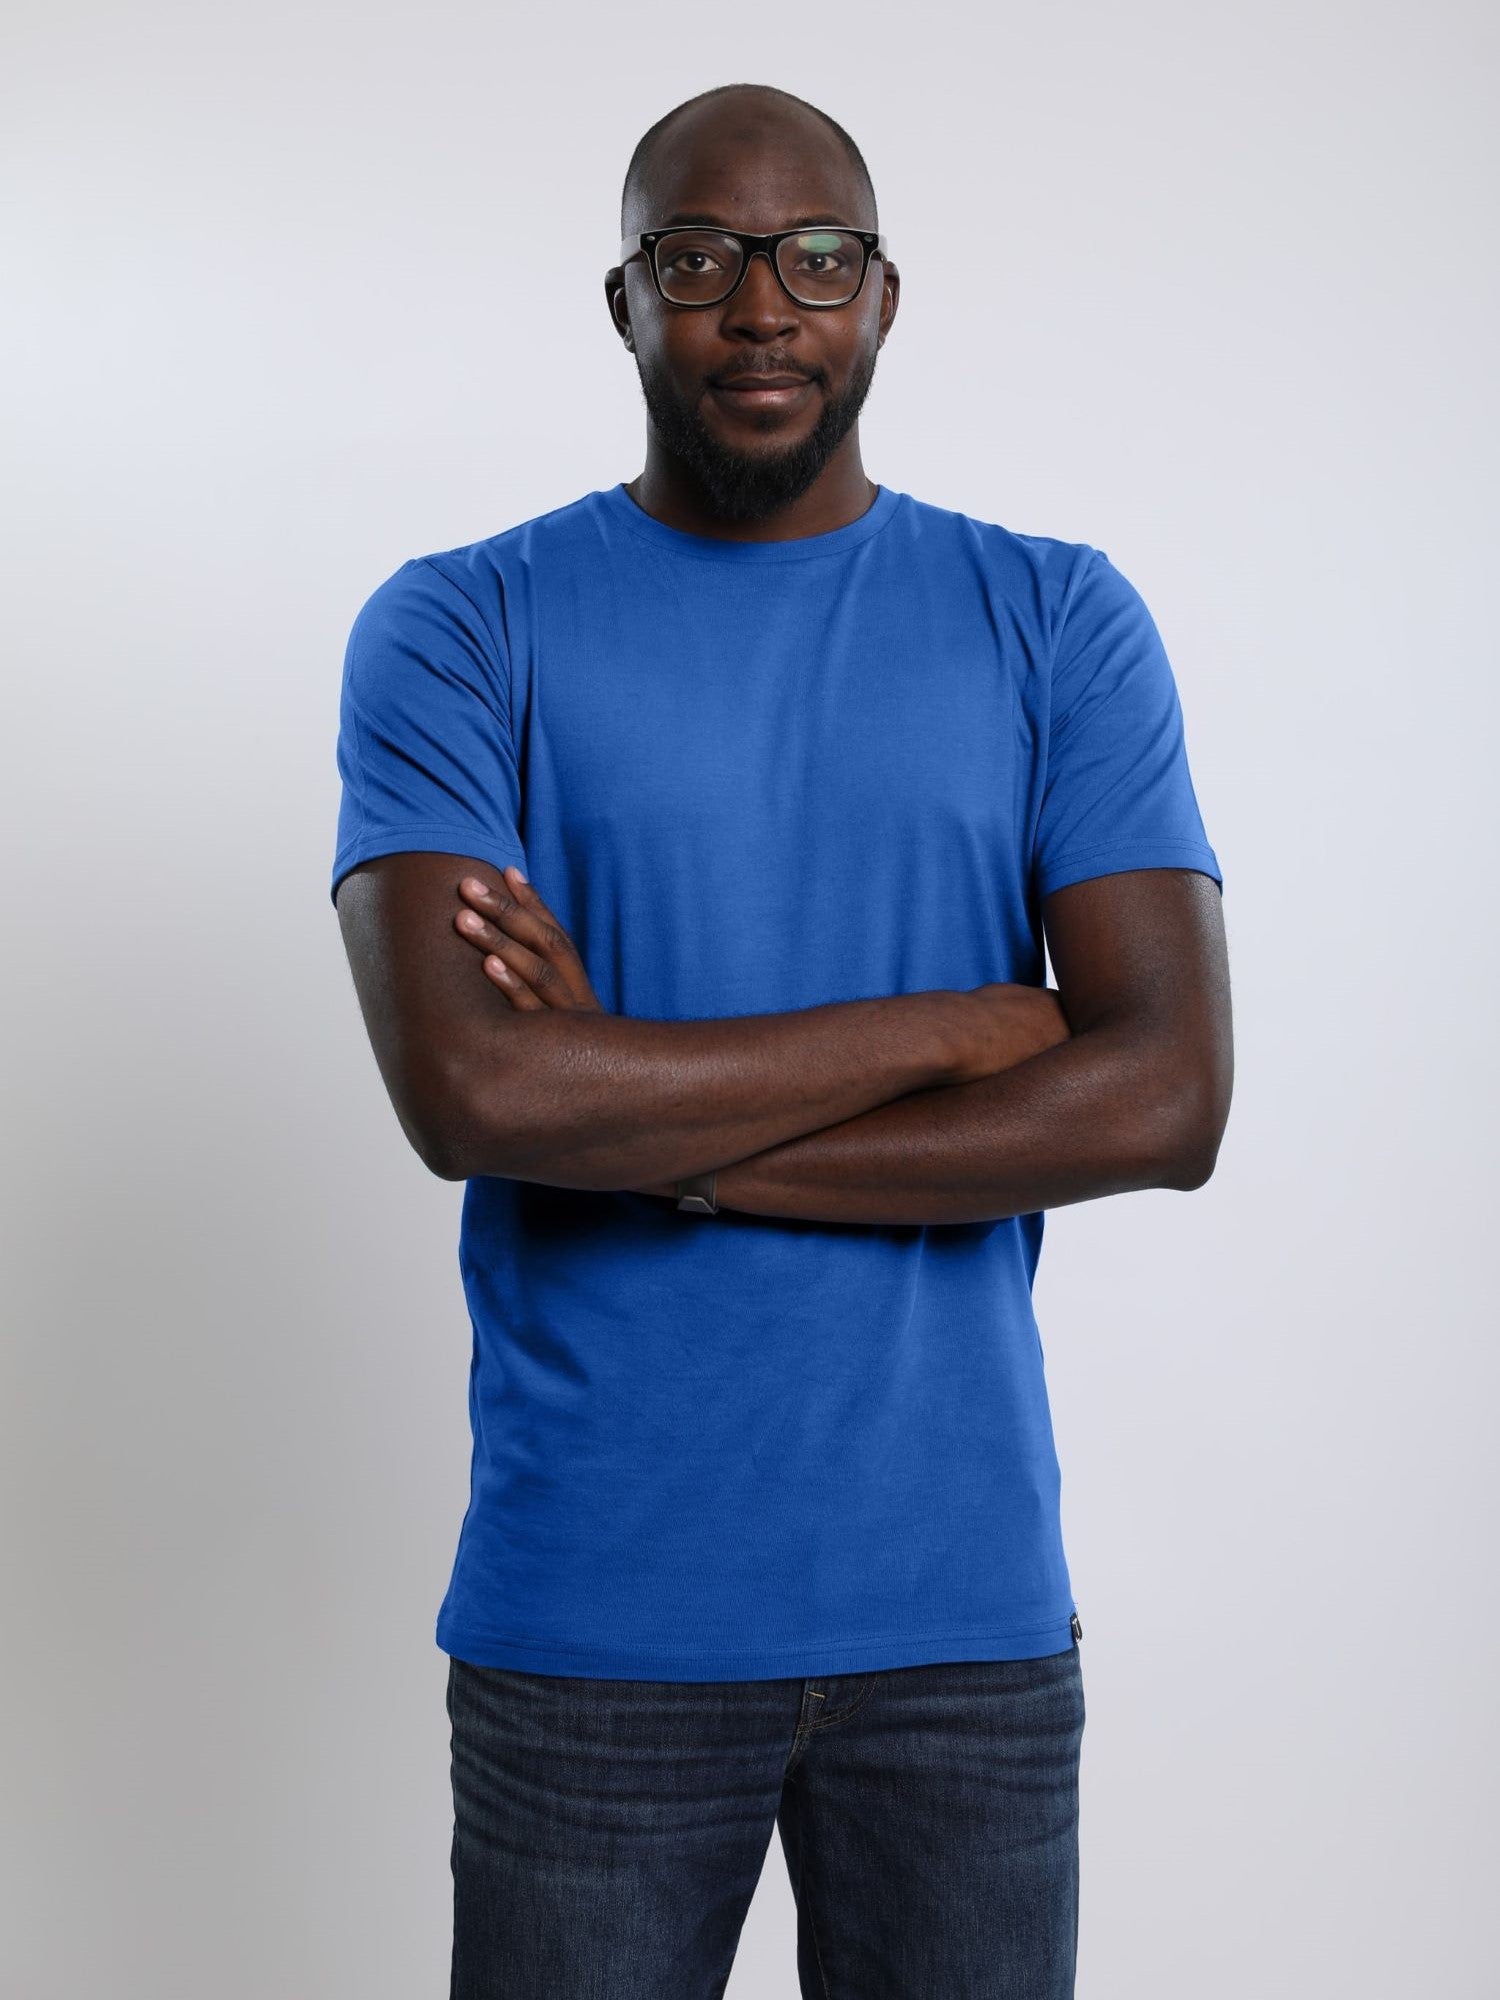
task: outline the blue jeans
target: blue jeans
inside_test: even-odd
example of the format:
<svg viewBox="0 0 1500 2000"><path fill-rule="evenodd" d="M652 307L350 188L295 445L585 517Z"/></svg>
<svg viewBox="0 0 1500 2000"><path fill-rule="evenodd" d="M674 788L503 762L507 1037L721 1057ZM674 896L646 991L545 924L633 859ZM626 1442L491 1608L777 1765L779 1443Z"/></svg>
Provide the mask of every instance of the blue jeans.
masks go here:
<svg viewBox="0 0 1500 2000"><path fill-rule="evenodd" d="M1078 1920L1078 1775L1085 1711L1078 1640L1064 1653L1028 1659L936 1664L834 1677L697 1683L558 1677L450 1661L447 1702L452 1731L454 1930L450 2000L719 2000L774 1829L779 1832L798 1912L797 1968L803 2000L1072 2000Z"/></svg>

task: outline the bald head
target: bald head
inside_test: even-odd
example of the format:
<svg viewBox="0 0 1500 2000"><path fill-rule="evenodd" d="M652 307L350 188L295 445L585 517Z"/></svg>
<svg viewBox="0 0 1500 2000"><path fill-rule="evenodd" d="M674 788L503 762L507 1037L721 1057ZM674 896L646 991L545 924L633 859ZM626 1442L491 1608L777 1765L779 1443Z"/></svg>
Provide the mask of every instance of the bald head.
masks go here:
<svg viewBox="0 0 1500 2000"><path fill-rule="evenodd" d="M817 178L851 186L857 211L835 218L854 226L878 229L878 212L870 173L854 140L835 120L807 101L770 85L740 84L717 86L675 106L642 135L627 167L621 202L621 236L658 224L677 187L711 161L721 177L732 173L735 160L758 158L773 150L806 161Z"/></svg>

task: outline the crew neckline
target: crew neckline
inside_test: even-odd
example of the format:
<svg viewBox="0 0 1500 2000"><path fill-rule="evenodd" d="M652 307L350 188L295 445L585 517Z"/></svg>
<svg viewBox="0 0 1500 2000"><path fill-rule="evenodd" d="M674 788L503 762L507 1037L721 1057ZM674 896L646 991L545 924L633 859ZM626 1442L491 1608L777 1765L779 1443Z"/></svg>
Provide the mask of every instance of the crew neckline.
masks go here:
<svg viewBox="0 0 1500 2000"><path fill-rule="evenodd" d="M692 533L664 523L641 508L622 482L595 495L608 516L657 546L683 554L743 564L795 561L842 553L869 539L887 524L902 496L898 491L878 484L875 498L864 513L844 526L819 534L767 542L732 540Z"/></svg>

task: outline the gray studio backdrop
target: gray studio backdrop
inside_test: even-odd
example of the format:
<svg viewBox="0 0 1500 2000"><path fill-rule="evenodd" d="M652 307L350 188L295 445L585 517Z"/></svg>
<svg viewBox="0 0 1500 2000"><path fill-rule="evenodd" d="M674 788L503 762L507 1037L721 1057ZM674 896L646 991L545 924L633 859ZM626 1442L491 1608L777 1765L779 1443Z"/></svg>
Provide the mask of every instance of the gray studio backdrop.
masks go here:
<svg viewBox="0 0 1500 2000"><path fill-rule="evenodd" d="M905 289L861 428L871 476L935 504L1105 548L1153 607L1178 673L1199 800L1224 869L1237 1028L1237 1096L1216 1176L1195 1194L1154 1191L1054 1212L1038 1285L1084 1654L1081 2000L1495 1994L1494 1346L1493 831L1496 492L1495 16L1477 6L805 7L793 16L473 7L142 5L17 10L3 47L4 285L5 1320L0 1405L0 1990L21 2000L405 2000L446 1991L451 1900L445 1663L431 1636L466 1499L468 1330L455 1258L460 1188L429 1178L401 1136L368 1051L327 890L338 795L333 754L342 647L357 605L405 557L479 538L641 469L644 406L602 304L625 159L648 122L710 83L765 80L814 97L865 147ZM792 1895L773 1843L730 1984L731 2000L794 1992Z"/></svg>

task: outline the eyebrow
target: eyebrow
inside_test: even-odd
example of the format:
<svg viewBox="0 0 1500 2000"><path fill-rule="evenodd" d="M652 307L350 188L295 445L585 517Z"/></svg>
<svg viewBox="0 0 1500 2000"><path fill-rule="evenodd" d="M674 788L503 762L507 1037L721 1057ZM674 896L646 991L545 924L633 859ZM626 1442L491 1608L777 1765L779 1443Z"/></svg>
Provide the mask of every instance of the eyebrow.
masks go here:
<svg viewBox="0 0 1500 2000"><path fill-rule="evenodd" d="M735 226L712 214L693 212L676 212L658 226L663 228L679 226L709 226L731 231ZM854 227L837 221L825 214L816 214L796 218L784 227L796 229L819 225L830 227L849 228Z"/></svg>

